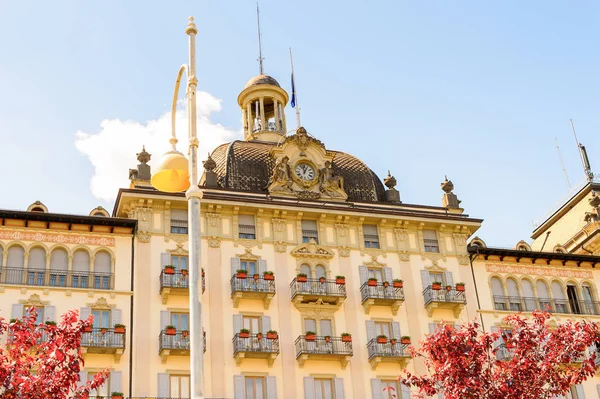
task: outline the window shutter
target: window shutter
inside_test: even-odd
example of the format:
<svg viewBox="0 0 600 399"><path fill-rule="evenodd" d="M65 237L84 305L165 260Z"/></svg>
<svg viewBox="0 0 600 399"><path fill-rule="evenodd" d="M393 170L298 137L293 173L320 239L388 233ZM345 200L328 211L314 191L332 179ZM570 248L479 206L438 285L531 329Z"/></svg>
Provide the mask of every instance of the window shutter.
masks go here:
<svg viewBox="0 0 600 399"><path fill-rule="evenodd" d="M254 226L255 224L255 220L253 215L249 215L246 214L242 215L238 215L238 221L239 225L243 225Z"/></svg>
<svg viewBox="0 0 600 399"><path fill-rule="evenodd" d="M262 328L261 332L265 333L265 335L267 331L271 330L271 323L270 316L262 316L261 320Z"/></svg>
<svg viewBox="0 0 600 399"><path fill-rule="evenodd" d="M411 397L411 392L409 387L403 384L401 384L401 394L400 398L403 399L410 399Z"/></svg>
<svg viewBox="0 0 600 399"><path fill-rule="evenodd" d="M112 324L113 328L115 324L121 324L121 315L122 313L120 309L112 309L111 312Z"/></svg>
<svg viewBox="0 0 600 399"><path fill-rule="evenodd" d="M379 379L373 378L372 380L371 378L371 383L372 399L383 399L382 391L381 382Z"/></svg>
<svg viewBox="0 0 600 399"><path fill-rule="evenodd" d="M79 380L77 384L78 387L85 385L87 381L87 374L89 374L85 371L80 371L79 374Z"/></svg>
<svg viewBox="0 0 600 399"><path fill-rule="evenodd" d="M267 399L277 399L276 381L276 377L274 376L267 376L266 379L267 395Z"/></svg>
<svg viewBox="0 0 600 399"><path fill-rule="evenodd" d="M368 271L366 266L359 266L359 270L360 282L361 286L367 281L368 277Z"/></svg>
<svg viewBox="0 0 600 399"><path fill-rule="evenodd" d="M432 240L437 240L436 230L423 230L423 239Z"/></svg>
<svg viewBox="0 0 600 399"><path fill-rule="evenodd" d="M314 378L312 377L304 377L304 398L307 399L315 399L315 387Z"/></svg>
<svg viewBox="0 0 600 399"><path fill-rule="evenodd" d="M585 399L585 393L582 385L580 384L576 384L578 385L575 385L576 390L578 399Z"/></svg>
<svg viewBox="0 0 600 399"><path fill-rule="evenodd" d="M245 399L245 377L241 375L234 375L234 399Z"/></svg>
<svg viewBox="0 0 600 399"><path fill-rule="evenodd" d="M122 386L122 372L120 371L112 371L110 374L110 391L122 392L123 391Z"/></svg>
<svg viewBox="0 0 600 399"><path fill-rule="evenodd" d="M241 267L240 258L236 258L231 258L231 274L232 276L235 275L237 270L241 269Z"/></svg>
<svg viewBox="0 0 600 399"><path fill-rule="evenodd" d="M45 320L43 321L55 321L55 306L45 306L44 308L45 316Z"/></svg>
<svg viewBox="0 0 600 399"><path fill-rule="evenodd" d="M368 320L364 323L366 323L367 336L367 340L370 341L370 340L375 338L375 330L374 321L370 320Z"/></svg>
<svg viewBox="0 0 600 399"><path fill-rule="evenodd" d="M242 329L243 322L242 315L236 314L234 314L233 317L233 329L234 335L240 332L240 329Z"/></svg>
<svg viewBox="0 0 600 399"><path fill-rule="evenodd" d="M424 291L426 289L431 285L430 282L429 272L426 270L420 270L422 282L423 288Z"/></svg>
<svg viewBox="0 0 600 399"><path fill-rule="evenodd" d="M435 331L437 327L436 323L429 323L428 326L430 335L431 333L432 335Z"/></svg>
<svg viewBox="0 0 600 399"><path fill-rule="evenodd" d="M392 269L388 267L385 267L384 270L385 277L386 281L387 281L391 284L393 280Z"/></svg>
<svg viewBox="0 0 600 399"><path fill-rule="evenodd" d="M21 319L23 316L23 305L17 304L13 304L12 307L12 318L19 319Z"/></svg>
<svg viewBox="0 0 600 399"><path fill-rule="evenodd" d="M452 276L452 272L444 272L445 284L448 285L454 286L453 278Z"/></svg>
<svg viewBox="0 0 600 399"><path fill-rule="evenodd" d="M80 320L87 320L91 314L91 308L89 307L81 307L80 310Z"/></svg>
<svg viewBox="0 0 600 399"><path fill-rule="evenodd" d="M334 378L335 392L335 398L338 399L344 399L344 392L343 379L341 378Z"/></svg>
<svg viewBox="0 0 600 399"><path fill-rule="evenodd" d="M258 260L258 273L262 276L265 271L267 271L267 261L265 260Z"/></svg>
<svg viewBox="0 0 600 399"><path fill-rule="evenodd" d="M398 339L398 341L401 337L400 323L398 322L392 322L392 337Z"/></svg>
<svg viewBox="0 0 600 399"><path fill-rule="evenodd" d="M169 375L165 373L158 373L158 395L156 396L163 397L168 397L170 396L169 387Z"/></svg>
<svg viewBox="0 0 600 399"><path fill-rule="evenodd" d="M175 209L171 209L171 220L187 221L188 219L188 214L187 210Z"/></svg>
<svg viewBox="0 0 600 399"><path fill-rule="evenodd" d="M378 234L377 225L365 224L363 226L363 234L366 235L372 235L377 236Z"/></svg>
<svg viewBox="0 0 600 399"><path fill-rule="evenodd" d="M167 327L166 326L170 324L170 312L168 311L161 311L160 317L160 321L161 325L160 326L161 330L163 330Z"/></svg>
<svg viewBox="0 0 600 399"><path fill-rule="evenodd" d="M600 399L600 384L597 385L598 396Z"/></svg>
<svg viewBox="0 0 600 399"><path fill-rule="evenodd" d="M161 269L164 269L164 266L169 265L171 262L169 253L161 253Z"/></svg>

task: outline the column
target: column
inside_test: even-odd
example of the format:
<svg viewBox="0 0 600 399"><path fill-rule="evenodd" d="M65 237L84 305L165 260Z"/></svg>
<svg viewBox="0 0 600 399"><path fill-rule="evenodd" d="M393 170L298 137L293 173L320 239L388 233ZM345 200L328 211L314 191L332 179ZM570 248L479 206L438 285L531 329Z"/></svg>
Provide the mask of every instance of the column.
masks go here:
<svg viewBox="0 0 600 399"><path fill-rule="evenodd" d="M281 128L279 121L279 106L278 101L274 98L273 97L274 111L274 116L275 120L276 130L280 132Z"/></svg>
<svg viewBox="0 0 600 399"><path fill-rule="evenodd" d="M250 101L247 105L247 109L246 114L248 127L247 134L250 135L252 134L253 128L252 109L252 104Z"/></svg>
<svg viewBox="0 0 600 399"><path fill-rule="evenodd" d="M260 101L259 99L260 105L260 116L261 126L261 130L267 130L267 121L265 116L264 105L264 97L260 97Z"/></svg>
<svg viewBox="0 0 600 399"><path fill-rule="evenodd" d="M282 130L282 131L285 135L287 131L286 124L286 120L285 113L283 109L283 105L281 104L279 104L280 110Z"/></svg>
<svg viewBox="0 0 600 399"><path fill-rule="evenodd" d="M244 136L247 136L248 132L248 125L247 110L246 108L242 108L242 123L244 127Z"/></svg>

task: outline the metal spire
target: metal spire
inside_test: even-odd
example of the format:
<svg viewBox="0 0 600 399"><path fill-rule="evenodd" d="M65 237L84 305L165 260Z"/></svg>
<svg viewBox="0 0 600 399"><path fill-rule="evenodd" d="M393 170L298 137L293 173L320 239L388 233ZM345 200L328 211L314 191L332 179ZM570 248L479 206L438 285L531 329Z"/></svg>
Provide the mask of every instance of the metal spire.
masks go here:
<svg viewBox="0 0 600 399"><path fill-rule="evenodd" d="M260 28L259 5L257 1L257 19L258 35L259 55L258 62L259 60L259 72L261 76L263 73L263 62L264 58L262 54L261 33Z"/></svg>

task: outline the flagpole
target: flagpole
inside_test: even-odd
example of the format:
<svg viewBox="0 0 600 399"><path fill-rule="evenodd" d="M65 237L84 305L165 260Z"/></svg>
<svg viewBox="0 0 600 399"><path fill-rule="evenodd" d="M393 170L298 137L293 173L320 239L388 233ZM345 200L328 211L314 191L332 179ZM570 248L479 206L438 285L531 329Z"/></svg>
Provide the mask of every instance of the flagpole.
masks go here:
<svg viewBox="0 0 600 399"><path fill-rule="evenodd" d="M292 96L294 97L295 101L296 118L297 124L297 128L301 128L300 115L300 111L297 94L295 88L295 80L293 62L291 46L289 49L292 74Z"/></svg>

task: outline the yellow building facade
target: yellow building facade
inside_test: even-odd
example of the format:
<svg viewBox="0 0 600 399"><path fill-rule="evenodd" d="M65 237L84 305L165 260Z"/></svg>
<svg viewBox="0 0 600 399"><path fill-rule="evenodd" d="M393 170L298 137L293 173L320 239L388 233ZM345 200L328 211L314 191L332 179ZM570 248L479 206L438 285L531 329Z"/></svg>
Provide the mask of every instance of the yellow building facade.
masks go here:
<svg viewBox="0 0 600 399"><path fill-rule="evenodd" d="M403 204L393 175L380 179L368 166L352 155L331 149L302 127L286 135L285 107L289 96L271 76L260 75L250 80L238 97L245 139L221 145L209 155L199 184L203 192L201 209L202 287L204 346L204 395L208 398L263 399L371 399L410 398L410 391L396 380L404 368L417 373L426 372L422 363L409 357L407 339L415 345L440 323L461 324L477 318L488 332L503 328L502 317L517 311L528 312L549 304L557 322L568 319L598 320L600 313L596 267L599 257L600 185L591 182L534 231L531 246L522 240L514 249L492 248L475 235L483 220L466 215L447 177L441 184L441 206ZM139 164L129 171L130 187L120 189L112 215L99 207L86 216L52 214L38 201L26 211L0 211L0 314L6 318L21 318L32 304L44 310L39 321L56 320L66 309L79 308L83 316L95 314L94 329L84 337L85 371L80 378L108 366L111 370L110 380L96 395L101 396L120 390L129 398L185 398L189 396L188 215L185 194L159 192L151 186L150 154L144 148L137 156ZM571 391L569 399L597 398L600 379L596 377ZM115 325L125 324L126 334L115 333Z"/></svg>

